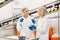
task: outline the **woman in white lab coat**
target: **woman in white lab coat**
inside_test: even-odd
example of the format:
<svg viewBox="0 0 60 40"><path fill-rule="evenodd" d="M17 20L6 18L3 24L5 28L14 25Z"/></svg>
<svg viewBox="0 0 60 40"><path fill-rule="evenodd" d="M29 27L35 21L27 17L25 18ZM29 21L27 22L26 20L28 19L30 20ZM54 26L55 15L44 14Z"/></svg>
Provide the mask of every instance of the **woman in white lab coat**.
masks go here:
<svg viewBox="0 0 60 40"><path fill-rule="evenodd" d="M29 16L29 12L28 8L25 8L21 11L23 12L23 16L18 19L17 26L17 36L25 36L26 38L30 38L30 39L34 38L34 32L36 29L35 21L33 17Z"/></svg>
<svg viewBox="0 0 60 40"><path fill-rule="evenodd" d="M48 36L50 24L49 25L49 21L48 18L44 15L47 14L47 11L45 7L40 7L37 12L39 16L38 24L37 31L37 38L39 38L41 40L48 40L50 38Z"/></svg>

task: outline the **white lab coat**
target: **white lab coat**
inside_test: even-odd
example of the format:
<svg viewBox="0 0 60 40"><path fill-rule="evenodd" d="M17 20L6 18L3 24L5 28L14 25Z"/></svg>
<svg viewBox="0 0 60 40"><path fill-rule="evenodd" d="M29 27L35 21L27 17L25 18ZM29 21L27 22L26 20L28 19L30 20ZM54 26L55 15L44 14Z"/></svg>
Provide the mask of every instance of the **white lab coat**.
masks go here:
<svg viewBox="0 0 60 40"><path fill-rule="evenodd" d="M21 32L21 35L19 36L26 36L28 38L32 38L30 39L34 38L33 34L33 30L31 30L30 31L29 26L34 25L35 25L35 21L34 18L30 17L30 16L26 19L23 17L19 18L17 24L17 30ZM33 19L33 22L32 20Z"/></svg>
<svg viewBox="0 0 60 40"><path fill-rule="evenodd" d="M38 22L37 33L37 38L40 38L40 40L48 40L49 39L48 36L50 24L48 19L45 17L43 18L39 18Z"/></svg>

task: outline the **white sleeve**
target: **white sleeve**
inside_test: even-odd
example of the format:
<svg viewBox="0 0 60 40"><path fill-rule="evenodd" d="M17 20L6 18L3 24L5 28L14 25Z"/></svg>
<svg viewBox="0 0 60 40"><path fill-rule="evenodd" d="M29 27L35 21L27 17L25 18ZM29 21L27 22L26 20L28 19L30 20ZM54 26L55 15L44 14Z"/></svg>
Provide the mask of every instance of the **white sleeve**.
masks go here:
<svg viewBox="0 0 60 40"><path fill-rule="evenodd" d="M17 25L17 31L21 31L22 27L22 25L20 21L19 20L18 18Z"/></svg>

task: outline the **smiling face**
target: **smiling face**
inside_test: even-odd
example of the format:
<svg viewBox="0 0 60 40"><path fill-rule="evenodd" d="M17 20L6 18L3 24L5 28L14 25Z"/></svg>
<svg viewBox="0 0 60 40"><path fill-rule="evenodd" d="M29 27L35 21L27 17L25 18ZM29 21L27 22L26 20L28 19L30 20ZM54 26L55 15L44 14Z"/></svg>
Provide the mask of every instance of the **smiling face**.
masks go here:
<svg viewBox="0 0 60 40"><path fill-rule="evenodd" d="M23 11L24 15L29 15L29 9L27 8L26 7Z"/></svg>
<svg viewBox="0 0 60 40"><path fill-rule="evenodd" d="M25 19L26 18L27 18L29 14L29 9L27 8L25 8L21 11L23 11Z"/></svg>
<svg viewBox="0 0 60 40"><path fill-rule="evenodd" d="M39 17L43 17L48 13L46 8L44 7L40 7L37 12Z"/></svg>

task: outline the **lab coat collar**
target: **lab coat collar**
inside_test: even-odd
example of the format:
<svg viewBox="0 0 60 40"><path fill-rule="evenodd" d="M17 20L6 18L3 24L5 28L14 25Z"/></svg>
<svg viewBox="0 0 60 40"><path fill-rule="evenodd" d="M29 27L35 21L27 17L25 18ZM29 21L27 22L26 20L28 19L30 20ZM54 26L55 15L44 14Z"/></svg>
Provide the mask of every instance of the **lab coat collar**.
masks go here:
<svg viewBox="0 0 60 40"><path fill-rule="evenodd" d="M24 15L23 18L26 19L30 18L29 14L27 18L24 18Z"/></svg>
<svg viewBox="0 0 60 40"><path fill-rule="evenodd" d="M40 16L40 19L48 18L45 16L42 18Z"/></svg>

